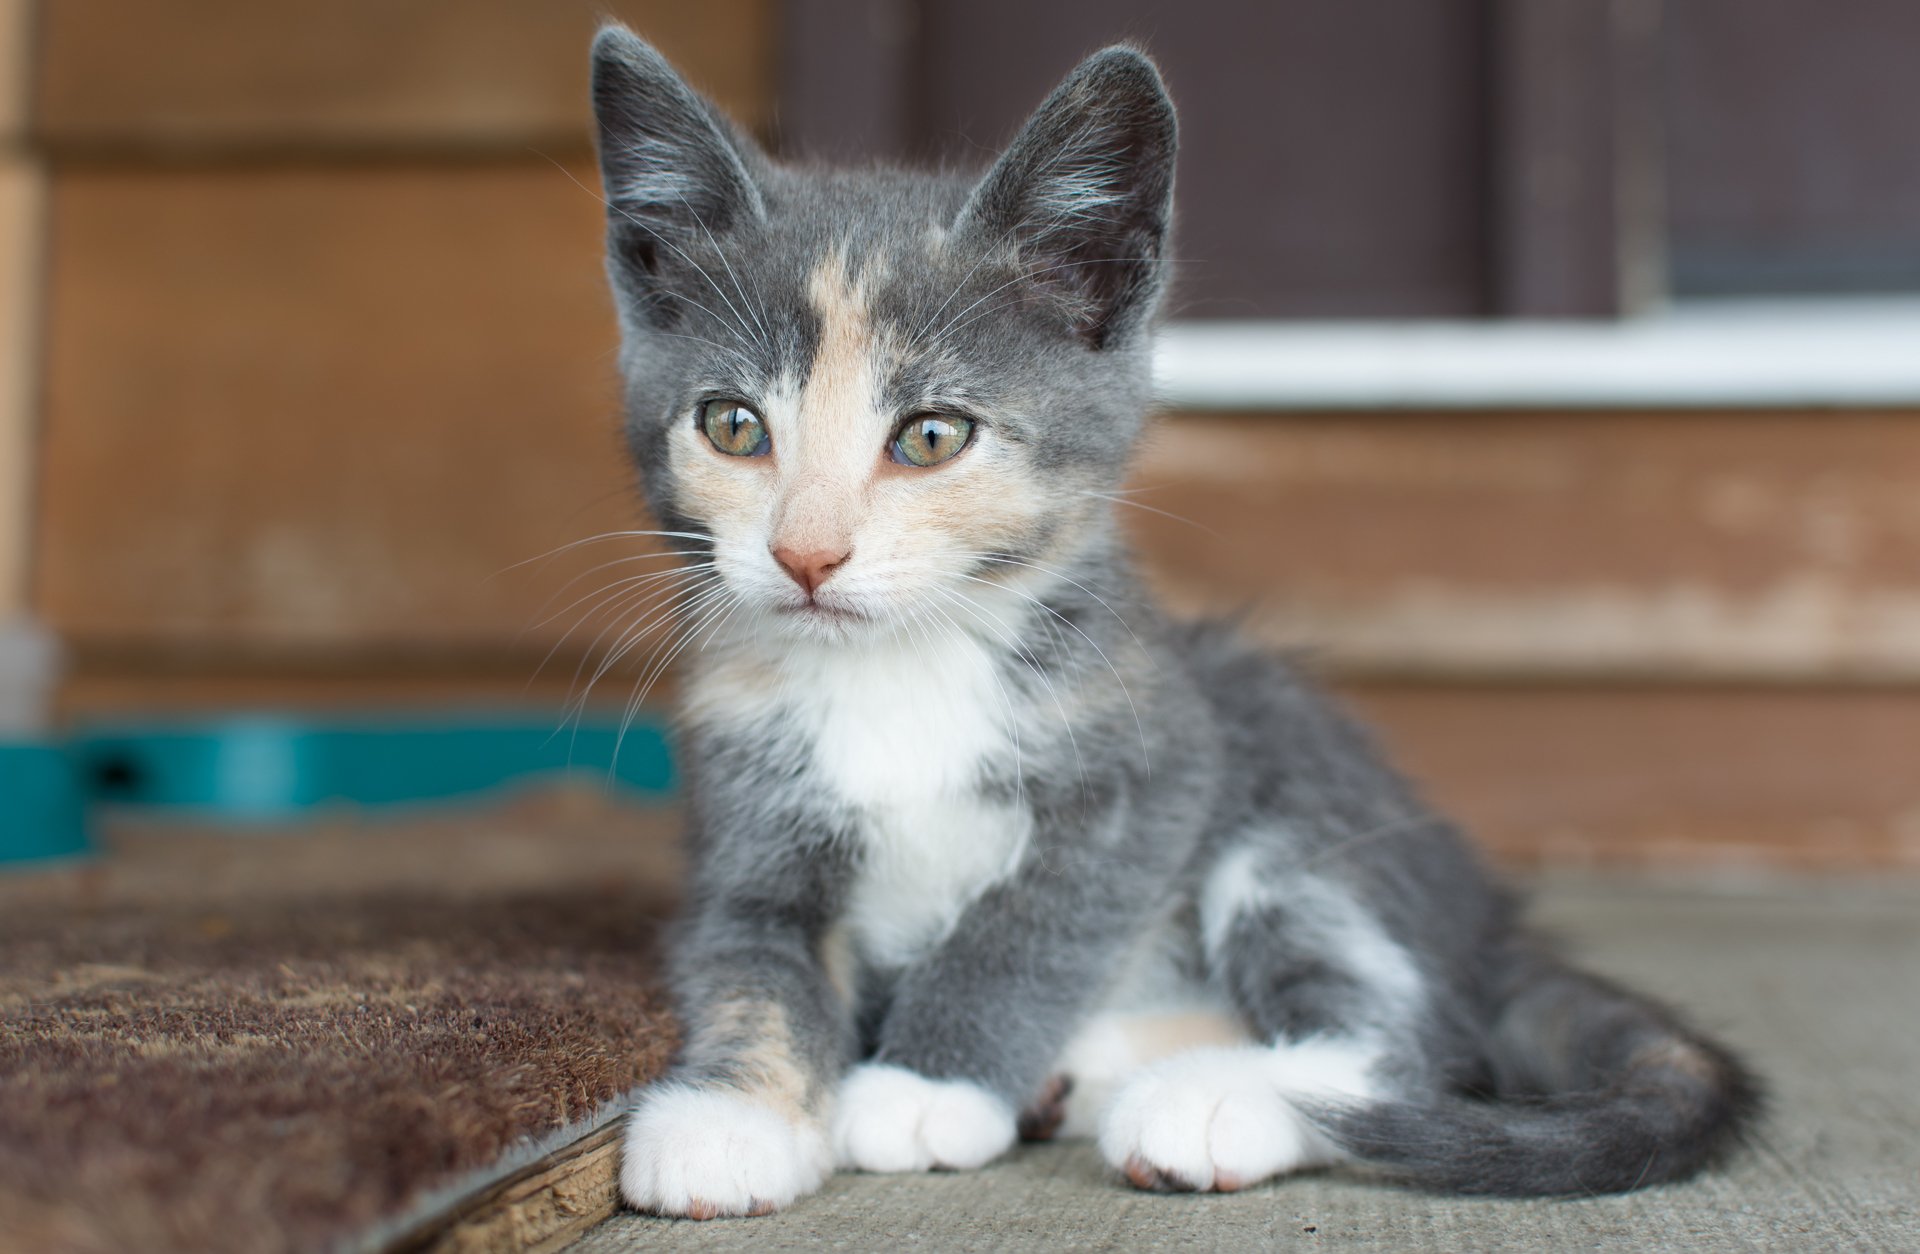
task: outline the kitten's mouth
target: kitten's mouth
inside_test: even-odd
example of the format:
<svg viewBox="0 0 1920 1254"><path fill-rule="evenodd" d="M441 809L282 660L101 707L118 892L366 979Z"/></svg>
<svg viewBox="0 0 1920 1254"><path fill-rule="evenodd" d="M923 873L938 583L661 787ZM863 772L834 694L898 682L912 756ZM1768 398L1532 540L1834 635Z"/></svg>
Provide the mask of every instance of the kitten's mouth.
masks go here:
<svg viewBox="0 0 1920 1254"><path fill-rule="evenodd" d="M810 600L799 604L783 606L781 612L795 617L850 624L868 621L869 616L859 611L814 600Z"/></svg>

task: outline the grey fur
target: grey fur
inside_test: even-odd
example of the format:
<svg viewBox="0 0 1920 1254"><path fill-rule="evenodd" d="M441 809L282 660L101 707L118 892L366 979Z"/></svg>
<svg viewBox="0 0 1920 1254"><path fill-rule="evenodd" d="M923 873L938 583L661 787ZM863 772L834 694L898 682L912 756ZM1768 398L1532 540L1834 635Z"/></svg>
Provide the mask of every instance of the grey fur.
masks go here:
<svg viewBox="0 0 1920 1254"><path fill-rule="evenodd" d="M674 987L692 1028L681 1080L751 1088L752 1041L711 1020L716 1005L778 1006L812 1112L826 1111L841 1073L862 1057L980 1085L1017 1108L1041 1089L1066 1039L1098 1004L1143 933L1159 936L1193 975L1223 989L1262 1041L1364 1031L1385 1043L1392 1095L1363 1107L1328 1105L1313 1114L1351 1154L1414 1182L1455 1190L1522 1194L1620 1190L1687 1175L1725 1146L1755 1102L1755 1086L1732 1057L1655 1007L1561 967L1528 935L1467 844L1383 763L1370 742L1293 671L1222 626L1173 623L1143 593L1107 505L1082 506L1120 483L1149 409L1150 326L1163 289L1175 135L1172 109L1150 60L1128 47L1099 52L1068 77L986 177L797 168L770 161L693 94L647 45L613 26L594 45L595 92L609 205L609 269L623 324L628 429L648 500L666 528L700 538L713 530L670 471L667 440L703 394L750 395L810 370L823 329L806 284L822 257L836 249L883 276L869 295L872 317L912 346L885 386L901 413L938 399L989 416L1063 505L1058 513L956 577L990 582L1046 554L1065 554L995 664L1016 725L1031 731L1016 757L982 767L976 795L1027 808L1035 833L1018 867L977 896L932 950L899 967L855 956L852 990L837 987L826 956L861 864L863 814L827 789L787 697L771 691L750 727L689 717L682 746L689 782L690 895L673 966ZM1355 911L1410 956L1418 987L1409 995L1341 941ZM1201 903L1207 878L1229 857L1252 876L1210 953Z"/></svg>

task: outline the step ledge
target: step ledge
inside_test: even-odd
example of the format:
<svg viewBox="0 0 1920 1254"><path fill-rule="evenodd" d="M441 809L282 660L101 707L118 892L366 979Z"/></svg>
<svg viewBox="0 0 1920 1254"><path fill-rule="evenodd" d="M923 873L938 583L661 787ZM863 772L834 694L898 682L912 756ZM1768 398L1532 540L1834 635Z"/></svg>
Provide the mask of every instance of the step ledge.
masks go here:
<svg viewBox="0 0 1920 1254"><path fill-rule="evenodd" d="M1879 408L1920 406L1920 296L1688 302L1624 322L1460 321L1340 322L1217 321L1172 323L1162 331L1155 358L1155 389L1164 407L1181 410L1389 410L1761 408Z"/></svg>

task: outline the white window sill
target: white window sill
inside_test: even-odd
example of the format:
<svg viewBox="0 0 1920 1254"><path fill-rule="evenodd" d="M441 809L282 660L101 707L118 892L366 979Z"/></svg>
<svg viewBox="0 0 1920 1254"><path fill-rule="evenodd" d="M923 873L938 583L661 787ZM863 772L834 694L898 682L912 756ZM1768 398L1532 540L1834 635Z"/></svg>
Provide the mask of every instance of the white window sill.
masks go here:
<svg viewBox="0 0 1920 1254"><path fill-rule="evenodd" d="M1797 408L1920 406L1920 297L1693 302L1622 323L1474 322L1194 322L1170 324L1162 333L1154 366L1162 404L1174 410L1238 410L1792 407Z"/></svg>

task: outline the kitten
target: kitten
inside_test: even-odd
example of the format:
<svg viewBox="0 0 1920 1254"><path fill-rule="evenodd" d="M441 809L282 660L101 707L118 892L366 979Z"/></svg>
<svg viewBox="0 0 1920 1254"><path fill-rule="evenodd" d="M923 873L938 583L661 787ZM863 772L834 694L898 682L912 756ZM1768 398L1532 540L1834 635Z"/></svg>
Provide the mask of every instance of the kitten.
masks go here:
<svg viewBox="0 0 1920 1254"><path fill-rule="evenodd" d="M609 26L594 44L594 85L631 447L651 506L690 561L670 578L685 664L681 729L692 869L670 975L686 1029L677 1069L642 1095L626 1132L621 1188L633 1206L667 1215L758 1214L789 1204L839 1167L888 1172L981 1167L1026 1134L1094 1135L1106 1160L1137 1187L1226 1191L1309 1166L1350 1163L1434 1189L1520 1196L1626 1190L1691 1174L1731 1140L1757 1099L1735 1059L1652 1004L1560 964L1527 934L1465 844L1297 674L1219 625L1170 622L1140 590L1110 503L1150 408L1149 345L1163 284L1176 135L1174 111L1151 61L1126 46L1094 54L1049 97L984 177L793 168L770 161L625 28Z"/></svg>

